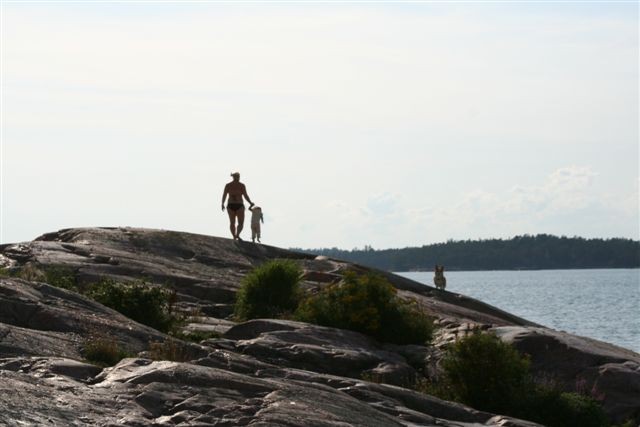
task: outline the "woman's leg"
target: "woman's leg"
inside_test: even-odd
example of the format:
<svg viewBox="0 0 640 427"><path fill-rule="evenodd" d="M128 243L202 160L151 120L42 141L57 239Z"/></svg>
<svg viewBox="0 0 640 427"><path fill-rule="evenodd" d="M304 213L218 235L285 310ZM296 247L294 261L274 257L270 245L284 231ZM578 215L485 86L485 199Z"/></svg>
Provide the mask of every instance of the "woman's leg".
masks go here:
<svg viewBox="0 0 640 427"><path fill-rule="evenodd" d="M229 217L230 225L230 230L232 234L234 241L236 238L236 227L235 225L236 211L227 207L227 212Z"/></svg>
<svg viewBox="0 0 640 427"><path fill-rule="evenodd" d="M238 222L236 230L236 238L240 239L240 234L243 228L245 212L245 208L243 207L236 211L236 215Z"/></svg>

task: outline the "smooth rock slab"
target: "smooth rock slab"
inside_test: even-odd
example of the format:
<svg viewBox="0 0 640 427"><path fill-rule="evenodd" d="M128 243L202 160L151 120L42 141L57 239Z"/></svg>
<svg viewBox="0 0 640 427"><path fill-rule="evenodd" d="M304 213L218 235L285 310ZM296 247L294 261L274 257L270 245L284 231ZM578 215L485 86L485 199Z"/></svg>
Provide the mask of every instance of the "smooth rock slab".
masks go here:
<svg viewBox="0 0 640 427"><path fill-rule="evenodd" d="M638 354L613 346L552 331L471 298L449 292L437 292L432 288L386 272L381 272L398 290L398 296L415 300L442 325L432 347L383 345L359 334L291 322L265 321L232 326L225 317L231 315L235 294L247 272L271 258L293 258L304 270L303 288L317 290L338 280L347 269L364 273L375 270L332 259L314 257L264 245L173 231L110 227L61 230L21 244L0 245L0 265L16 270L30 263L43 271L51 267L73 270L80 285L86 287L106 277L122 281L145 280L177 291L177 308L198 321L186 328L193 330L223 330L230 326L226 338L204 340L205 347L192 346L194 364L248 376L286 376L278 381L295 381L292 372L307 372L305 381L319 382L331 388L342 382L338 400L348 395L404 425L428 425L434 418L442 425L449 425L440 416L452 417L451 408L439 414L436 404L414 404L411 395L393 399L389 390L368 402L355 395L372 396L371 390L352 384L362 377L401 384L415 373L415 368L435 376L445 345L465 336L473 328L505 327L500 333L522 351L532 355L534 373L559 378L568 389L589 388L605 398L606 411L617 416L640 411L638 398ZM151 419L164 424L202 425L267 422L251 413L261 396L235 402L226 413L206 409L207 398L175 394L186 404L166 395L174 384L166 374L148 373L159 381L152 383L107 382L101 387L85 384L73 366L48 366L37 371L11 371L12 361L2 372L14 384L1 390L26 392L26 407L35 411L30 424L46 425L48 410L58 425L74 425L61 408L45 399L57 395L79 400L68 404L82 418L77 425L148 425ZM81 360L83 346L97 331L113 337L129 352L144 350L151 341L165 341L167 336L123 317L117 313L76 294L36 282L47 277L36 272L31 281L0 277L0 356L59 356ZM47 387L52 390L40 403L28 400ZM7 408L20 408L13 395L6 394ZM507 419L484 420L480 423L512 423ZM171 402L168 413L159 401ZM166 365L157 365L151 370L162 371ZM334 374L326 384L321 376ZM39 377L49 368L51 377ZM271 391L284 393L279 385ZM466 425L456 417L455 425ZM90 410L97 407L95 418ZM61 375L68 368L68 376Z"/></svg>
<svg viewBox="0 0 640 427"><path fill-rule="evenodd" d="M381 381L397 384L413 383L417 375L416 370L408 364L406 359L398 353L385 350L383 345L370 338L356 332L291 321L264 319L257 319L234 326L225 333L223 337L237 340L235 351L250 355L264 362L323 373L356 378L372 376Z"/></svg>
<svg viewBox="0 0 640 427"><path fill-rule="evenodd" d="M314 382L314 373L298 371L296 377L257 377L204 366L165 361L152 361L145 359L126 359L114 367L106 369L89 383L75 379L83 369L92 369L73 362L55 358L0 360L0 425L117 426L301 426L333 427L344 426L378 427L409 426L495 426L504 424L491 421L505 419L395 387L352 381L342 382L320 374ZM420 408L453 415L455 420L439 418L423 412ZM535 425L510 419L512 426L527 427ZM359 389L366 399L360 398L348 388ZM411 399L411 408L404 405Z"/></svg>
<svg viewBox="0 0 640 427"><path fill-rule="evenodd" d="M65 377L77 381L81 381L88 382L101 372L102 368L86 363L71 359L38 357L30 358L19 357L15 358L0 359L0 370L27 373L32 373L36 376L41 377L52 377L56 376Z"/></svg>

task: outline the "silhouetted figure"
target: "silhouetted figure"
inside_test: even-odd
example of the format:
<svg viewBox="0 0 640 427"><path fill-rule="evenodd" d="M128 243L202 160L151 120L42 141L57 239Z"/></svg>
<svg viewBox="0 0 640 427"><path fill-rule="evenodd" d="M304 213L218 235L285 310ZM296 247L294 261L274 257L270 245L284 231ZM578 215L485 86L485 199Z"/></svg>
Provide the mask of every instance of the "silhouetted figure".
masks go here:
<svg viewBox="0 0 640 427"><path fill-rule="evenodd" d="M243 201L243 197L250 203L250 207L253 205L247 193L245 185L240 182L240 172L235 172L230 175L233 177L233 181L226 184L224 188L222 199L222 210L225 211L225 201L228 194L229 200L226 208L230 222L230 230L235 241L236 240L242 240L240 234L243 228L245 208Z"/></svg>
<svg viewBox="0 0 640 427"><path fill-rule="evenodd" d="M260 243L261 231L261 227L260 222L264 223L263 215L261 207L254 206L248 208L252 212L251 223L252 237L252 241L255 242L256 238Z"/></svg>
<svg viewBox="0 0 640 427"><path fill-rule="evenodd" d="M446 287L446 279L444 276L444 266L440 266L436 265L435 266L434 273L435 271L434 279L434 283L436 287L436 289L440 290L444 290Z"/></svg>

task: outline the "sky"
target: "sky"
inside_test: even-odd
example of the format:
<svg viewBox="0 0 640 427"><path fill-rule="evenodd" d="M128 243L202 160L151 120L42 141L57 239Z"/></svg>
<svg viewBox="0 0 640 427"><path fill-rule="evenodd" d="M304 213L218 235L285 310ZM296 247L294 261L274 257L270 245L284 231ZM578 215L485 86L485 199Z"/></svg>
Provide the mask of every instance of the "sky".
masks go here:
<svg viewBox="0 0 640 427"><path fill-rule="evenodd" d="M252 200L264 210L263 243L284 247L396 248L463 239L499 238L542 233L571 236L640 238L639 221L638 2L250 2L246 3L210 2L3 2L1 6L1 170L0 243L21 242L61 228L100 226L146 227L230 237L227 213L221 211L221 194L233 171L239 171ZM251 237L248 222L242 237Z"/></svg>

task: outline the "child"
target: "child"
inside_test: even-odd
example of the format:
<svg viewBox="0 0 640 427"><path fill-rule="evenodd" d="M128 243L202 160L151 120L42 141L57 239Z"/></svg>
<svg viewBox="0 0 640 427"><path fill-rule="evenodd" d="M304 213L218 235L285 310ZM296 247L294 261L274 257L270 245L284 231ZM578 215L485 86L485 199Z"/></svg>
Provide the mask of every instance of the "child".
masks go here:
<svg viewBox="0 0 640 427"><path fill-rule="evenodd" d="M249 209L252 213L251 221L252 241L255 242L257 236L258 243L260 241L261 233L261 229L260 222L264 223L262 211L260 207L254 205L250 205Z"/></svg>

